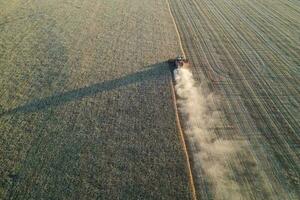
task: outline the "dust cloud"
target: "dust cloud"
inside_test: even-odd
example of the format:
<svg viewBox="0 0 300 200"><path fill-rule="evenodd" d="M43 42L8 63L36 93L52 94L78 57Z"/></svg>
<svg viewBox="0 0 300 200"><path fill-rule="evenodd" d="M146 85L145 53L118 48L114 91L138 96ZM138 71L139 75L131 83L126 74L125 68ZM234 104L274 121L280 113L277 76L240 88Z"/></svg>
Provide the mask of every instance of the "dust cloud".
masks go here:
<svg viewBox="0 0 300 200"><path fill-rule="evenodd" d="M229 165L230 162L242 146L239 142L218 137L212 130L220 121L218 112L216 111L214 101L213 102L214 95L206 91L204 84L197 85L190 70L185 68L181 68L174 71L174 75L176 84L175 87L178 98L177 102L180 113L184 120L184 130L188 140L190 153L192 153L194 177L201 177L205 176L208 182L211 186L214 199L243 199L239 185L233 178L233 173ZM200 180L196 180L198 183Z"/></svg>

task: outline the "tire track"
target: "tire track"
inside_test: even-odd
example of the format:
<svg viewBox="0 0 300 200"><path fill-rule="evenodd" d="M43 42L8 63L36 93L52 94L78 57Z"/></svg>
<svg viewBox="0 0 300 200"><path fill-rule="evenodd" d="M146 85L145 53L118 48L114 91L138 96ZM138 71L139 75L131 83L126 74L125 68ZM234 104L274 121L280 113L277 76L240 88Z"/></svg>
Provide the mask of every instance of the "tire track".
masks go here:
<svg viewBox="0 0 300 200"><path fill-rule="evenodd" d="M299 161L295 147L294 142L299 140L297 119L282 100L282 96L276 93L280 85L288 87L286 94L297 95L297 90L295 87L297 80L292 78L286 79L292 75L288 70L282 74L279 68L269 68L276 77L278 77L279 85L270 78L260 73L255 66L266 63L266 67L270 67L271 62L275 63L279 66L283 61L286 69L290 69L294 64L281 55L289 51L287 50L281 51L266 40L262 30L248 28L253 28L248 19L243 17L242 12L234 12L233 6L238 7L238 3L234 1L227 2L222 4L215 1L195 0L197 1L187 2L179 0L171 3L179 26L179 31L184 42L183 45L194 64L193 71L198 72L203 71L205 76L210 82L211 90L221 92L227 100L223 100L223 106L225 114L231 123L238 123L236 133L244 135L252 146L251 153L258 162L259 167L264 169L264 177L270 194L275 198L292 199L296 194L287 182L292 181L294 177L285 174L294 173L298 171L297 164ZM211 71L219 75L215 69L214 69L218 62L216 56L217 51L225 53L225 57L230 61L224 65L227 66L229 62L231 67L229 75L224 79L219 79L211 76ZM228 16L240 19L241 17L243 23L246 22L245 29L237 30L233 20L229 20ZM264 39L262 43L256 45L253 41L258 37ZM257 17L256 19L261 27L263 27L264 19ZM265 49L263 53L271 51L271 55L262 54L257 47ZM278 34L282 37L289 32L281 32L279 30ZM284 22L285 18L280 21L280 25L289 24ZM213 48L208 42L217 44ZM229 110L236 110L228 116ZM250 196L258 193L252 193L248 187ZM273 33L269 37L273 38L277 32ZM250 133L253 131L257 133L255 136ZM215 52L214 48L222 47ZM276 26L271 26L270 32ZM282 45L284 49L288 49L287 46ZM253 53L254 57L247 53L249 52ZM195 19L201 16L197 22ZM202 65L204 62L208 67ZM238 158L243 162L242 157ZM222 34L219 38L220 30ZM239 112L239 117L235 116ZM251 183L247 185L251 188ZM270 151L272 154L267 156ZM226 44L224 41L230 41ZM242 41L242 47L239 41ZM203 67L198 70L199 66ZM237 4L229 4L234 2ZM194 44L196 40L198 44ZM236 92L237 96L233 96ZM252 147L255 143L256 147Z"/></svg>
<svg viewBox="0 0 300 200"><path fill-rule="evenodd" d="M187 13L193 12L191 11L187 11ZM192 19L192 17L188 17L191 19ZM243 80L245 80L244 78ZM181 7L182 7L182 6L181 5Z"/></svg>

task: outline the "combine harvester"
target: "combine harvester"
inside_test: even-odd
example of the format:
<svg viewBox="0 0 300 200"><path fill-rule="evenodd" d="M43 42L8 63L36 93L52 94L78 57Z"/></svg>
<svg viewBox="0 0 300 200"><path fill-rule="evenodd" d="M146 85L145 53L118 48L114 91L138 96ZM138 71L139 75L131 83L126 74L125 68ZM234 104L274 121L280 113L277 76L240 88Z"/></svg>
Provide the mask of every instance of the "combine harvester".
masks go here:
<svg viewBox="0 0 300 200"><path fill-rule="evenodd" d="M185 68L187 68L188 69L190 65L189 64L189 63L188 59L187 59L182 56L177 56L175 59L171 59L168 61L170 65L171 67L172 65L172 71L176 69Z"/></svg>

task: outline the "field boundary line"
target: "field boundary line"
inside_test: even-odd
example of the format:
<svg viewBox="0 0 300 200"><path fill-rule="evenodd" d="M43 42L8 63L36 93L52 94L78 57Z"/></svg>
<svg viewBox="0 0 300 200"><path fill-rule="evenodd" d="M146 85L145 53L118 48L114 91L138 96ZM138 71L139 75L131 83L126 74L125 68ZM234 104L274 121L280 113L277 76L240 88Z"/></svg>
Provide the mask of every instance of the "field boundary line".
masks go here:
<svg viewBox="0 0 300 200"><path fill-rule="evenodd" d="M169 0L166 0L166 1L168 8L170 14L175 28L178 39L178 40L180 47L182 53L185 58L186 58L186 56L185 52L183 48L181 37L179 32L177 24L173 15L171 9L170 5Z"/></svg>
<svg viewBox="0 0 300 200"><path fill-rule="evenodd" d="M176 101L177 102L175 90L172 78L170 81L171 83L173 103L174 105L176 119L176 123L179 131L180 139L182 145L186 160L189 179L189 183L192 194L192 196L193 200L197 200L196 193L193 176L191 168L190 160L189 156L185 139L184 134L180 120L177 105Z"/></svg>
<svg viewBox="0 0 300 200"><path fill-rule="evenodd" d="M171 79L170 81L171 85L172 95L176 118L176 123L178 128L183 149L185 156L187 167L188 169L189 183L192 194L192 198L193 200L197 200L195 187L194 180L192 172L190 160L188 152L187 145L185 140L184 133L180 120L177 104L176 91L175 93L174 82L172 78ZM169 0L166 0L166 1L170 15L172 19L177 35L181 51L184 57L186 58L186 56L185 52L183 48L182 42L178 28L174 17L172 13L170 5Z"/></svg>

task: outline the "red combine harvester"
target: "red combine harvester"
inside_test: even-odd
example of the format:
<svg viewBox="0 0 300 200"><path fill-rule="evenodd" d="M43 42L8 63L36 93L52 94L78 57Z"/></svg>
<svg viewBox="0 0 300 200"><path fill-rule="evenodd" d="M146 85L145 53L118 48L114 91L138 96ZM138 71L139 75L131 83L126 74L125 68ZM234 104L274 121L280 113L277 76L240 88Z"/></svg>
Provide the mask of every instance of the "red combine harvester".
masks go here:
<svg viewBox="0 0 300 200"><path fill-rule="evenodd" d="M181 68L189 68L189 63L188 59L187 59L182 56L178 56L174 59L170 59L169 61L169 65L170 64L174 67L176 68L174 69Z"/></svg>

